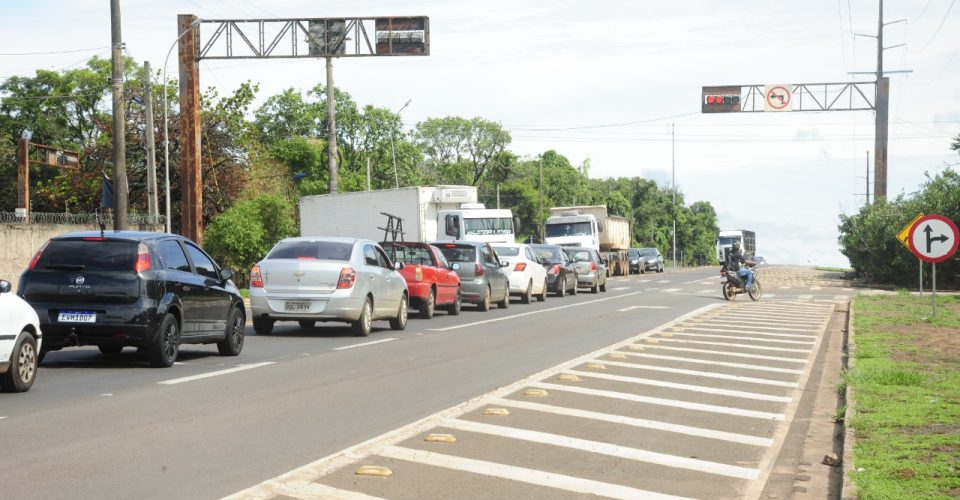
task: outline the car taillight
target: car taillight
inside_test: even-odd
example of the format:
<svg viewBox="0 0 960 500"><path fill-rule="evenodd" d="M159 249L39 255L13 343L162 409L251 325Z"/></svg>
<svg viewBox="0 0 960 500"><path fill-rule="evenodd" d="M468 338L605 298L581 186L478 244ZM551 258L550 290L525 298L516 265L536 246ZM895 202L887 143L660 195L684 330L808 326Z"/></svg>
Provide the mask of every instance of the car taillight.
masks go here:
<svg viewBox="0 0 960 500"><path fill-rule="evenodd" d="M261 272L259 266L255 265L251 270L250 275L250 288L262 288L263 284Z"/></svg>
<svg viewBox="0 0 960 500"><path fill-rule="evenodd" d="M415 269L414 277L415 281L419 282L423 279L423 275L421 266L418 265Z"/></svg>
<svg viewBox="0 0 960 500"><path fill-rule="evenodd" d="M596 271L598 267L597 266L596 262L591 262L590 266L590 270L592 271Z"/></svg>
<svg viewBox="0 0 960 500"><path fill-rule="evenodd" d="M356 272L352 268L348 267L344 267L341 271L339 277L337 287L339 289L347 289L352 288L356 280Z"/></svg>
<svg viewBox="0 0 960 500"><path fill-rule="evenodd" d="M476 276L480 276L484 275L485 270L484 267L479 264L475 264L475 274Z"/></svg>
<svg viewBox="0 0 960 500"><path fill-rule="evenodd" d="M49 239L43 243L31 260L28 266L28 270L33 270L45 249L49 244Z"/></svg>
<svg viewBox="0 0 960 500"><path fill-rule="evenodd" d="M559 264L554 264L550 269L549 274L559 274L560 272L560 268Z"/></svg>
<svg viewBox="0 0 960 500"><path fill-rule="evenodd" d="M518 262L514 267L514 271L516 271L520 272L524 271L526 267L526 263L522 262Z"/></svg>
<svg viewBox="0 0 960 500"><path fill-rule="evenodd" d="M151 269L151 259L148 247L145 243L139 243L138 248L137 257L135 265L135 271L139 273Z"/></svg>

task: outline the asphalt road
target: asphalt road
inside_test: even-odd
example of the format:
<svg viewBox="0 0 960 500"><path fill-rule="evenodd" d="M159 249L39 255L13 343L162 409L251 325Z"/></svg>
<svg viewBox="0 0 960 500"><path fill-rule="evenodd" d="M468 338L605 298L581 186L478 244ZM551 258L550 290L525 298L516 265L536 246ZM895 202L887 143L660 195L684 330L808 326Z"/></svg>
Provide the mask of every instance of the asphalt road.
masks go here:
<svg viewBox="0 0 960 500"><path fill-rule="evenodd" d="M733 304L721 300L716 269L636 276L610 281L607 293L571 296L480 313L467 306L457 318L440 313L432 320L411 319L406 331L393 331L378 321L370 338L352 337L347 326L321 325L310 330L281 322L270 337L257 337L249 327L243 354L234 358L218 357L215 346L184 346L178 363L170 369L152 369L130 349L116 356L103 356L94 348L76 348L48 354L32 390L24 394L0 394L0 488L8 498L212 498L234 494L369 440L379 446L377 460L411 471L357 486L351 461L336 464L316 486L376 495L415 498L442 496L441 490L416 490L413 485L435 484L435 467L402 455L407 449L431 450L415 432L402 447L384 437L422 419L444 432L456 435L471 448L462 455L486 463L518 463L520 454L551 458L542 467L555 475L573 476L600 484L627 484L633 490L697 497L738 496L752 486L744 484L770 455L769 447L718 440L702 442L685 435L637 434L623 423L607 422L591 431L570 415L544 419L536 403L574 407L599 413L606 409L582 393L554 391L553 400L516 402L511 411L520 434L485 426L480 406L458 417L433 421L437 413L479 397L521 400L510 393L490 395L494 390L525 389L530 383L550 386L558 381L531 381L527 378L565 363L599 391L620 392L643 377L644 397L667 399L702 382L702 374L646 370L643 374L620 364L640 357L608 362L607 378L597 378L586 366L586 357L677 319L708 306L721 309L756 307L745 314L770 313L762 322L768 326L796 317L791 307L811 307L817 312L852 291L792 283L766 289L769 297L754 305L744 298ZM704 393L707 399L688 398L688 402L721 406L750 392L740 409L786 416L793 384L802 384L806 345L770 341L762 354L797 358L797 374L732 368L728 375L778 381L789 386L765 384L712 378L725 393ZM727 465L711 471L693 470L696 477L675 493L664 483L641 484L636 478L670 477L676 467L622 456L612 462L604 450L553 446L548 437L581 433L578 444L614 441L614 436L625 436L616 453L678 454L695 461ZM703 420L720 422L720 431L770 439L784 426L756 418L755 428L690 411L640 409L631 418L667 420L690 427L708 427ZM713 347L700 342L726 342L736 352L738 340L686 336L682 330L666 330L642 353L704 358L704 363L737 358L681 350ZM513 479L483 486L501 497L529 496L557 498L578 494ZM464 487L476 484L475 473L454 470L446 490L477 497ZM694 370L682 363L658 357L655 366ZM760 338L806 342L802 337L765 336ZM619 403L608 408L613 413L631 413ZM504 445L517 440L525 443L521 452ZM794 332L816 342L816 332ZM499 450L503 456L486 456L490 450ZM739 321L736 315L716 321Z"/></svg>

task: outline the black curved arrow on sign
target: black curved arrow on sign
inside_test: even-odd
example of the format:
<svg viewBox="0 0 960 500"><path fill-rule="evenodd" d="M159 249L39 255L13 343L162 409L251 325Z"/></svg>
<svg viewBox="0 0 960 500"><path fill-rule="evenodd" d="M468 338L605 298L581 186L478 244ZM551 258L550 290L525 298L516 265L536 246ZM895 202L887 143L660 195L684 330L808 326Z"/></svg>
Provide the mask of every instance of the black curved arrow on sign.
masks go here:
<svg viewBox="0 0 960 500"><path fill-rule="evenodd" d="M936 237L932 237L931 234L934 231L928 223L923 230L926 234L926 253L931 255L932 251L932 244L934 241L945 242L949 240L948 236L944 234Z"/></svg>

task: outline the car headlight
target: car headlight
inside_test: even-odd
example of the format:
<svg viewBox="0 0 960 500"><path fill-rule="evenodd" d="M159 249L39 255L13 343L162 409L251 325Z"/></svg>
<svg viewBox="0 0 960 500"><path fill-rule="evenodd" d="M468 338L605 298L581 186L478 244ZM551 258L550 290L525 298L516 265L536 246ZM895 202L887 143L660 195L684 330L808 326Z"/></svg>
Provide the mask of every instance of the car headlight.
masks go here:
<svg viewBox="0 0 960 500"><path fill-rule="evenodd" d="M648 264L652 264L657 262L657 260L655 259L651 259L647 261Z"/></svg>

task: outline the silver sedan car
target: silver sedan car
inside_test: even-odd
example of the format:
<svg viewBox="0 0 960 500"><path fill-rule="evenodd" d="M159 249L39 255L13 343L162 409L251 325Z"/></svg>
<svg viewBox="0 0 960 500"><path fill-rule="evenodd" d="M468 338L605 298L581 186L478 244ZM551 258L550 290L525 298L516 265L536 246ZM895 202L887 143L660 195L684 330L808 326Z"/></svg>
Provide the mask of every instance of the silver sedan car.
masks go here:
<svg viewBox="0 0 960 500"><path fill-rule="evenodd" d="M373 320L388 319L392 329L402 330L406 327L409 298L406 282L397 269L403 268L401 263L394 264L380 246L372 241L353 238L329 237L299 237L280 240L250 272L250 297L254 330L259 335L268 335L277 321L296 321L304 328L312 328L317 321L340 321L350 323L355 334L366 337L371 332Z"/></svg>

